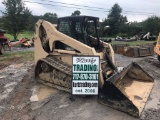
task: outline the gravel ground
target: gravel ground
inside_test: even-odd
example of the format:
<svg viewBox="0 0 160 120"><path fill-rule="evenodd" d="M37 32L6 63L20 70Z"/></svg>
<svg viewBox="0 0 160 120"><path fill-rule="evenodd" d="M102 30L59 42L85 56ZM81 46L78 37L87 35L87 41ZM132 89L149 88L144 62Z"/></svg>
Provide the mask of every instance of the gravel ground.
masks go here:
<svg viewBox="0 0 160 120"><path fill-rule="evenodd" d="M141 58L131 58L116 54L115 59L117 63L117 66L124 67L132 62L136 62L154 78L155 83L149 98L144 109L140 118L135 118L127 114L114 109L108 107L101 104L97 103L97 97L95 96L81 97L77 97L74 102L70 101L70 94L65 92L50 88L34 82L34 67L33 62L30 62L18 64L13 64L4 68L3 67L0 71L0 119L3 120L60 120L89 120L87 119L94 120L152 120L160 120L160 93L159 95L160 89L160 64L154 56ZM40 99L38 100L35 95L38 95ZM18 48L14 48L14 51L18 51ZM24 48L23 51L29 48ZM32 47L28 49L33 49Z"/></svg>
<svg viewBox="0 0 160 120"><path fill-rule="evenodd" d="M28 47L30 48L26 47L13 47L11 48L11 52L15 52L22 51L34 50L34 47ZM6 51L9 52L10 52L10 51Z"/></svg>

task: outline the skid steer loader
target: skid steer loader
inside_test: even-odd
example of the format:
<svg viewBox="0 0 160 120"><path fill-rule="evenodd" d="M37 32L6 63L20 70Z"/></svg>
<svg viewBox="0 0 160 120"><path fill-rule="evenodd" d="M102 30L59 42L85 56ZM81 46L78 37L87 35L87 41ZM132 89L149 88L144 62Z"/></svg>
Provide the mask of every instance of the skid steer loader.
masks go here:
<svg viewBox="0 0 160 120"><path fill-rule="evenodd" d="M155 48L154 46L154 51L157 55L158 60L160 61L160 32L158 38Z"/></svg>
<svg viewBox="0 0 160 120"><path fill-rule="evenodd" d="M154 82L153 78L142 69L138 64L134 63L131 64L119 72L115 66L114 52L110 44L104 42L99 40L97 26L100 18L88 16L70 16L66 17L59 18L58 22L57 27L50 23L44 20L38 20L35 26L35 38L34 42L35 46L35 65L36 63L35 72L35 76L38 82L51 86L58 89L66 91L71 93L72 85L72 55L95 56L99 56L101 64L100 65L100 72L98 98L98 102L107 105L111 107L122 111L138 117L142 111L153 86Z"/></svg>

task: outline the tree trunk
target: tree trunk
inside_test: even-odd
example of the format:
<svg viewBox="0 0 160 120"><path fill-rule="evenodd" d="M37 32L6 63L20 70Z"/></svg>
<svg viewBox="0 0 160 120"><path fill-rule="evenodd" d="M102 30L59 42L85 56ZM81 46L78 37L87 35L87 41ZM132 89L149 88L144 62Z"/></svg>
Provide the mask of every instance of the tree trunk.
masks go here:
<svg viewBox="0 0 160 120"><path fill-rule="evenodd" d="M14 40L17 40L17 35L15 34L13 34Z"/></svg>

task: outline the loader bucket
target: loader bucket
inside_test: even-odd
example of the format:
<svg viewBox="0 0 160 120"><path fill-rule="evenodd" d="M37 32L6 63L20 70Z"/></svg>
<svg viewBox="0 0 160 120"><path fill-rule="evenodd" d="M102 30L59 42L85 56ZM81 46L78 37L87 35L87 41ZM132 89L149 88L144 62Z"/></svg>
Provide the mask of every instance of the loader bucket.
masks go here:
<svg viewBox="0 0 160 120"><path fill-rule="evenodd" d="M127 51L123 54L126 56L131 57L141 57L150 56L154 54L154 46L147 46L143 47L139 46L140 47L128 47Z"/></svg>
<svg viewBox="0 0 160 120"><path fill-rule="evenodd" d="M126 67L120 72L118 72L111 76L110 78L106 79L104 84L102 88L99 88L98 101L99 102L106 105L119 110L127 113L132 115L136 117L139 117L143 109L152 89L154 82L153 78L146 72L136 63L132 63Z"/></svg>
<svg viewBox="0 0 160 120"><path fill-rule="evenodd" d="M127 44L113 44L112 46L115 53L122 54L122 55L125 54L126 50L127 49L129 45Z"/></svg>

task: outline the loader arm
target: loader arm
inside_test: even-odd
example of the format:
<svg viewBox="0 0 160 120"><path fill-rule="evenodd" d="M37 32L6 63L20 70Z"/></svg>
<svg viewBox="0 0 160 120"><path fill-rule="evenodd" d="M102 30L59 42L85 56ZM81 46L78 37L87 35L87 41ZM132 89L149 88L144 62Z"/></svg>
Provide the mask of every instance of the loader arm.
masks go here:
<svg viewBox="0 0 160 120"><path fill-rule="evenodd" d="M46 31L47 36L46 37L47 41L48 39L49 44L49 48L51 50L49 50L50 52L54 50L52 49L55 49L54 43L58 41L59 41L78 51L82 55L96 55L100 56L101 59L105 58L104 57L102 52L98 53L96 52L94 48L88 46L70 37L58 31L52 24L48 22L43 20L39 20L36 24L36 28L35 45L35 49L38 49L40 53L41 52L44 53L40 55L35 54L35 63L41 58L42 58L46 57L49 53L45 52L42 48L43 48L41 44L41 41L39 35L40 37L40 26L43 26ZM114 53L112 48L110 44L104 43L103 44L108 47L109 45L110 51L110 55L112 59L113 63L114 61Z"/></svg>

